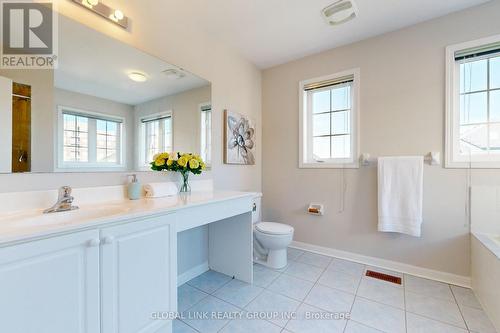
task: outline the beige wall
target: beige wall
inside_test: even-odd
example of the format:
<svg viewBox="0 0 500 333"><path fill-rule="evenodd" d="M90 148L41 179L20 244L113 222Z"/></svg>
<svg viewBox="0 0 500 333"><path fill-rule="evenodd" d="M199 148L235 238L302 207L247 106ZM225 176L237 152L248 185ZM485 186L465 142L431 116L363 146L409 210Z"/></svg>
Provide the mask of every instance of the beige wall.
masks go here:
<svg viewBox="0 0 500 333"><path fill-rule="evenodd" d="M126 31L96 15L67 0L56 0L59 12L86 25L196 74L212 82L213 132L213 152L212 171L203 176L213 178L215 186L220 189L261 190L261 72L252 64L246 60L234 50L218 42L190 23L189 4L160 0L146 0L142 1L128 0L110 0L105 3L112 7L118 7L131 18L131 30ZM257 164L253 166L231 166L223 165L223 133L223 111L226 108L248 115L257 120ZM52 189L67 184L75 187L122 184L127 180L123 173L90 174L84 177L80 174L50 175L0 175L0 192L33 190L40 189ZM142 181L166 178L162 175L141 174Z"/></svg>
<svg viewBox="0 0 500 333"><path fill-rule="evenodd" d="M357 67L361 68L360 151L370 153L374 156L425 154L429 151L444 151L445 61L445 46L500 33L500 2L495 2L350 45L305 58L266 70L263 74L263 138L264 142L263 161L264 218L291 224L296 228L295 240L307 243L395 261L464 276L470 276L469 225L465 214L466 188L466 171L426 166L424 173L424 222L421 238L377 232L377 202L376 169L372 167L344 171L347 188L344 211L340 212L342 170L322 170L298 169L298 81L335 73ZM475 170L472 174L473 183L500 183L500 172ZM314 217L304 213L309 202L320 202L326 205L326 216Z"/></svg>
<svg viewBox="0 0 500 333"><path fill-rule="evenodd" d="M177 94L163 97L137 105L135 108L136 121L139 122L141 117L151 114L167 111L172 111L173 119L173 142L175 151L180 151L200 153L200 116L199 105L206 102L210 102L211 96L211 88L209 84L208 86L194 89Z"/></svg>
<svg viewBox="0 0 500 333"><path fill-rule="evenodd" d="M12 109L13 99L12 95L13 91L13 84L11 79L0 75L0 143L1 141L0 150L0 172L11 172L12 168Z"/></svg>

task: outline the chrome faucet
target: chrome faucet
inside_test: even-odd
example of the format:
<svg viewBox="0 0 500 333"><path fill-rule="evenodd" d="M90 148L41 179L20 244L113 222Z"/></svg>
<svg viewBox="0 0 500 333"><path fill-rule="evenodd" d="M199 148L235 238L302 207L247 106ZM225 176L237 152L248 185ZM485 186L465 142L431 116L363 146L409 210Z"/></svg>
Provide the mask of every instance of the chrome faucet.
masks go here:
<svg viewBox="0 0 500 333"><path fill-rule="evenodd" d="M50 208L45 210L44 213L45 214L60 212L69 211L79 209L79 207L75 206L72 205L72 204L74 200L73 196L71 196L72 191L71 187L67 186L64 186L59 189L59 193L57 202Z"/></svg>

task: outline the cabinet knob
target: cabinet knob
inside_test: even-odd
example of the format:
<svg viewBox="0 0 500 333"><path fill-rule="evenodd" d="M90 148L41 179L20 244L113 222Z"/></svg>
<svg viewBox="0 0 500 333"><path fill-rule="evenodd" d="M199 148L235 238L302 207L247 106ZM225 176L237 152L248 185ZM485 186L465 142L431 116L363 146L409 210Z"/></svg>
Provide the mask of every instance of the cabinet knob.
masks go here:
<svg viewBox="0 0 500 333"><path fill-rule="evenodd" d="M88 246L91 247L95 247L100 245L100 240L98 239L92 239L88 241Z"/></svg>
<svg viewBox="0 0 500 333"><path fill-rule="evenodd" d="M106 244L111 244L113 243L115 238L112 236L108 236L106 237L105 237L103 241L105 245Z"/></svg>

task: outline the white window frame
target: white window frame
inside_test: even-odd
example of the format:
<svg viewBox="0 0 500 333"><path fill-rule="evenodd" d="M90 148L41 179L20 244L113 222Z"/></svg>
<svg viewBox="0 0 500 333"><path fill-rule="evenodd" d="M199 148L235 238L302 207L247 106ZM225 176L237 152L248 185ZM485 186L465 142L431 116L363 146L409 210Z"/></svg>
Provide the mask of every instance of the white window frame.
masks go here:
<svg viewBox="0 0 500 333"><path fill-rule="evenodd" d="M211 114L211 130L213 127L213 112L211 102L205 102L198 105L199 114L200 124L202 127L201 121L203 112L206 112L202 109L209 106L211 110L210 112ZM201 133L202 133L201 127L200 128L200 138L199 142L200 146L200 155L203 156L203 150L207 149L202 144L202 137ZM208 170L211 166L212 156L208 157L210 158L209 160L205 160L206 167ZM212 143L214 142L210 142L212 155L213 145L212 147ZM212 141L212 133L210 133L210 137Z"/></svg>
<svg viewBox="0 0 500 333"><path fill-rule="evenodd" d="M299 82L299 168L330 168L334 169L341 168L359 168L359 132L360 104L359 100L360 96L360 69L357 68L321 77L305 80ZM351 123L351 129L350 133L351 137L351 158L343 158L327 159L321 162L313 160L310 151L312 148L312 111L308 104L307 92L305 90L305 86L313 83L345 77L348 76L354 76L352 88Z"/></svg>
<svg viewBox="0 0 500 333"><path fill-rule="evenodd" d="M145 138L145 126L143 122L145 120L164 117L170 117L172 125L172 149L175 149L174 140L174 114L172 110L164 111L140 116L137 118L137 122L136 133L138 133L137 142L137 169L141 171L151 171L150 162L145 160L146 147Z"/></svg>
<svg viewBox="0 0 500 333"><path fill-rule="evenodd" d="M122 117L91 111L81 109L62 105L57 105L57 119L55 147L56 156L55 161L55 172L79 172L86 171L90 172L99 171L126 171L126 119ZM63 145L64 139L64 122L63 115L64 111L68 111L80 114L84 117L87 115L90 117L99 118L103 120L116 121L121 123L120 136L120 150L118 155L119 163L75 162L64 162L64 149Z"/></svg>
<svg viewBox="0 0 500 333"><path fill-rule="evenodd" d="M455 59L456 52L486 45L500 42L500 35L488 37L462 43L448 46L446 49L446 121L445 148L445 168L500 168L500 154L496 155L480 155L476 154L469 156L459 156L460 110L460 65Z"/></svg>

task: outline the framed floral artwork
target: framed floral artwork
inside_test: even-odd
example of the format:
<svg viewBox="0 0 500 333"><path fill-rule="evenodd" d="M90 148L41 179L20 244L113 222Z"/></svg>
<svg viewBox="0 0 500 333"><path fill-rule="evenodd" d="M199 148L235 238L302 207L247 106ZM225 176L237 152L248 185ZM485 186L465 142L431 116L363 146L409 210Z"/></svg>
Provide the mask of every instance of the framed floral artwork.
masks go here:
<svg viewBox="0 0 500 333"><path fill-rule="evenodd" d="M255 125L253 121L246 116L241 114L225 110L224 114L225 116L225 138L224 161L226 164L255 165Z"/></svg>

